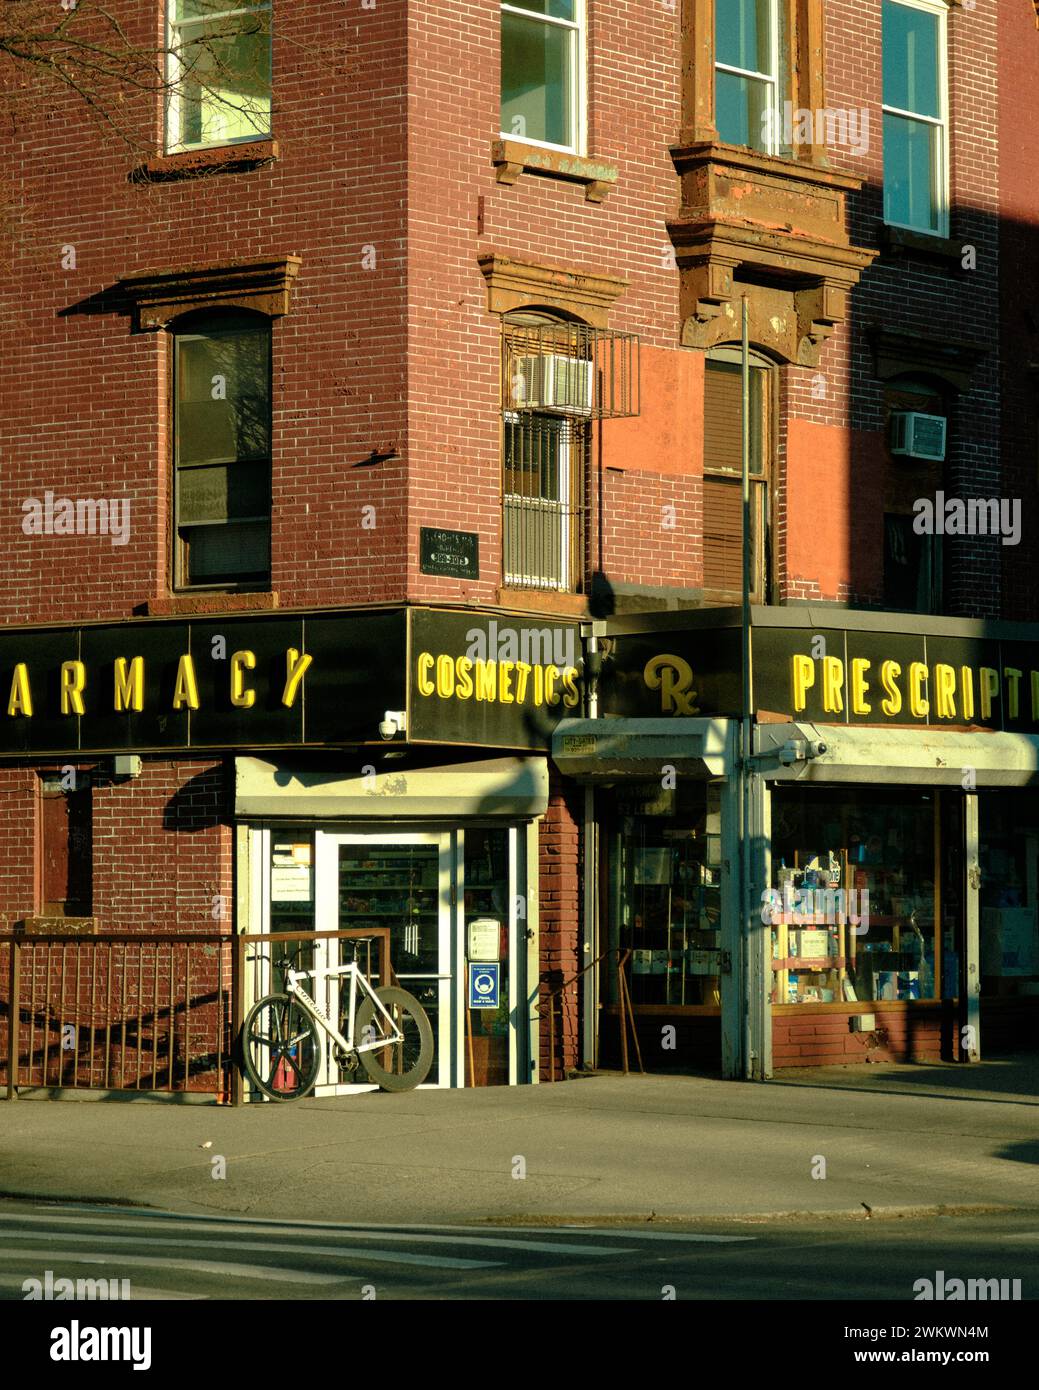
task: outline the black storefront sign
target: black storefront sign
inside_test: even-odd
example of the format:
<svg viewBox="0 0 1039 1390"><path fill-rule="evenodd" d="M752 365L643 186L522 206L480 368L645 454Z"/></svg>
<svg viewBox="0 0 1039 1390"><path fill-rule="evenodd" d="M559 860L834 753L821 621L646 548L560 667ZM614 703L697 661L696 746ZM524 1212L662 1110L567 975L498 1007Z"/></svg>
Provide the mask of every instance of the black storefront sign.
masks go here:
<svg viewBox="0 0 1039 1390"><path fill-rule="evenodd" d="M601 713L613 716L644 718L734 716L739 713L741 698L740 673L740 631L732 628L692 629L677 628L663 631L649 630L619 633L606 639L604 661L599 684Z"/></svg>
<svg viewBox="0 0 1039 1390"><path fill-rule="evenodd" d="M411 741L522 749L547 749L550 745L552 731L561 718L579 715L583 696L579 681L580 641L578 623L539 620L537 615L482 614L460 611L416 609L411 613L409 735Z"/></svg>
<svg viewBox="0 0 1039 1390"><path fill-rule="evenodd" d="M420 571L425 574L470 579L479 578L478 534L467 532L421 527L420 532Z"/></svg>
<svg viewBox="0 0 1039 1390"><path fill-rule="evenodd" d="M761 628L752 633L755 708L810 722L919 727L977 728L1039 733L1039 649L1036 644L991 638L909 633Z"/></svg>
<svg viewBox="0 0 1039 1390"><path fill-rule="evenodd" d="M142 619L124 623L10 631L0 634L0 755L55 754L322 746L380 741L378 727L387 709L406 708L406 614L404 609L202 618L188 621Z"/></svg>
<svg viewBox="0 0 1039 1390"><path fill-rule="evenodd" d="M912 727L982 728L1039 734L1039 643L987 637L831 628L783 628L764 625L752 628L753 707L757 716L797 719L805 722ZM600 684L602 714L632 717L738 716L740 709L740 629L720 626L618 633L613 639Z"/></svg>

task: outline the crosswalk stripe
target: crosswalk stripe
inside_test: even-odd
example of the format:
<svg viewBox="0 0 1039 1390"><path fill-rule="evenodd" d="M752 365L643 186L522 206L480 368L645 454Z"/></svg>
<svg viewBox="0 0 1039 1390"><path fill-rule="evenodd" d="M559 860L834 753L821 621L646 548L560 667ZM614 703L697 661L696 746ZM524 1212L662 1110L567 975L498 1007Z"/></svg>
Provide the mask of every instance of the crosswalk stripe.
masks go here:
<svg viewBox="0 0 1039 1390"><path fill-rule="evenodd" d="M624 1228L622 1234L624 1239L688 1242L693 1243L739 1243L756 1241L757 1237L752 1236L670 1232L661 1230L655 1231L631 1230ZM570 1234L578 1231L591 1235L617 1236L622 1233L616 1229L587 1227L575 1225L561 1228L544 1228L550 1232L557 1230Z"/></svg>
<svg viewBox="0 0 1039 1390"><path fill-rule="evenodd" d="M524 1250L542 1253L575 1255L590 1258L634 1253L630 1247L578 1244L573 1242L526 1240L514 1237L504 1239L475 1233L468 1228L457 1228L465 1234L453 1235L388 1231L378 1229L335 1227L354 1241L380 1240L389 1243L465 1245L502 1250ZM0 1222L38 1223L42 1225L100 1224L99 1218L50 1216L22 1216L0 1214ZM170 1225L168 1221L158 1223L143 1217L128 1220L104 1219L104 1231L114 1228L148 1231ZM201 1228L198 1240L181 1240L182 1244L201 1244L205 1238L202 1232L242 1231L239 1223L208 1222ZM279 1223L253 1222L251 1230L270 1233L286 1229ZM321 1247L301 1247L278 1246L273 1248L318 1251ZM237 1248L264 1248L251 1243ZM107 1237L101 1232L97 1239L114 1238ZM363 1246L363 1253L371 1253Z"/></svg>
<svg viewBox="0 0 1039 1390"><path fill-rule="evenodd" d="M210 1295L139 1285L134 1282L131 1286L131 1301L207 1301ZM19 1291L24 1295L24 1279L22 1274L6 1275L0 1272L0 1290L10 1289Z"/></svg>
<svg viewBox="0 0 1039 1390"><path fill-rule="evenodd" d="M232 1275L245 1279L318 1285L342 1282L342 1275L314 1274L305 1271L214 1261L207 1259L183 1259L129 1255L118 1252L108 1255L87 1255L80 1251L61 1251L50 1248L40 1249L0 1249L0 1259L5 1261L34 1259L46 1262L47 1269L63 1261L71 1264L92 1265L118 1264L119 1268L134 1266L156 1269L175 1269Z"/></svg>
<svg viewBox="0 0 1039 1390"><path fill-rule="evenodd" d="M219 1249L247 1253L265 1253L315 1255L371 1260L377 1262L394 1263L464 1270L490 1267L501 1262L429 1255L409 1254L402 1251L373 1249L366 1247L311 1245L248 1241L219 1241ZM140 1237L131 1235L117 1235L104 1233L74 1234L62 1231L54 1235L67 1243L114 1245L140 1244ZM204 1242L192 1237L156 1237L148 1235L147 1244L157 1247L197 1247ZM40 1231L20 1233L7 1230L7 1240L38 1239Z"/></svg>

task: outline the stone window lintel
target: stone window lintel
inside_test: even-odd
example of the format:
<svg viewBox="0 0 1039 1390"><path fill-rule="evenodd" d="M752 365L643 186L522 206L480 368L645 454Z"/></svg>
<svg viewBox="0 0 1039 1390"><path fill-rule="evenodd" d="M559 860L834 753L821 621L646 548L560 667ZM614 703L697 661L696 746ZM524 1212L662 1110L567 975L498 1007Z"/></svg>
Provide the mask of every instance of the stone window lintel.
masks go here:
<svg viewBox="0 0 1039 1390"><path fill-rule="evenodd" d="M275 318L290 312L292 287L303 260L296 254L281 257L234 259L216 263L134 274L121 279L120 288L133 308L136 330L153 331L164 328L176 317L195 310L234 308L256 311Z"/></svg>
<svg viewBox="0 0 1039 1390"><path fill-rule="evenodd" d="M593 327L606 328L611 307L628 286L628 280L601 270L581 270L546 262L538 262L489 249L478 257L480 268L486 280L488 295L488 312L502 315L521 308L539 306L561 310L583 320Z"/></svg>

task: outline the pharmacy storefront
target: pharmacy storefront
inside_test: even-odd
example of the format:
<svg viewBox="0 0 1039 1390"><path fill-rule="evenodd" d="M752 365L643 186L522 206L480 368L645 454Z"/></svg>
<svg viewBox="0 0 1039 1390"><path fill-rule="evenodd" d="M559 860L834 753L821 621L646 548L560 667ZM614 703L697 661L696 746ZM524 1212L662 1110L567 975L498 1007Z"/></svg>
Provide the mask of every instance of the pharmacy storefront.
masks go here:
<svg viewBox="0 0 1039 1390"><path fill-rule="evenodd" d="M553 738L556 762L594 790L599 846L597 949L628 948L626 983L610 964L597 981L600 1046L615 1057L627 993L643 1050L657 1066L718 1067L729 1075L766 1075L783 1066L882 1059L973 1058L994 1051L1034 1046L1039 1015L1039 632L1015 626L868 614L790 609L754 609L752 632L753 749L745 836L750 905L742 931L736 717L740 702L738 614L707 611L613 620L604 637L598 720L562 722ZM713 739L714 757L694 758L696 739ZM623 757L640 743L648 757Z"/></svg>
<svg viewBox="0 0 1039 1390"><path fill-rule="evenodd" d="M97 903L115 903L130 874L173 884L168 904L155 892L172 930L184 930L181 858L191 858L190 883L209 882L204 901L222 902L217 885L233 884L233 906L214 915L220 932L284 936L286 947L259 942L247 952L242 1008L279 985L276 961L297 947L292 934L320 932L388 933L392 973L422 1001L433 1023L437 1057L428 1084L450 1086L524 1083L537 1078L540 1021L535 1009L543 948L539 893L540 827L554 794L547 751L553 726L579 703L576 624L454 609L383 607L128 622L19 630L0 637L0 682L8 702L0 756L56 779L66 765L75 775L92 898L78 907L86 930L112 930ZM344 941L331 938L298 943L302 968L342 964ZM127 823L131 803L143 825L162 825L155 844L138 850L106 828ZM318 1093L349 1091L355 1082L329 1058ZM376 976L379 958L364 947L359 963ZM151 930L139 917L133 930Z"/></svg>

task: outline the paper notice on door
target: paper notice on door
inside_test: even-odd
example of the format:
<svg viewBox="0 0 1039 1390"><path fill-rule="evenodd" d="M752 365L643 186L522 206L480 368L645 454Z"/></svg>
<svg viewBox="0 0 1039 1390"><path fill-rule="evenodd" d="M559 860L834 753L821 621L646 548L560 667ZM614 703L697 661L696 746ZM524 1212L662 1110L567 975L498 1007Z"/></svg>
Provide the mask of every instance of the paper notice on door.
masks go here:
<svg viewBox="0 0 1039 1390"><path fill-rule="evenodd" d="M275 844L272 856L271 883L271 902L310 902L312 895L309 845Z"/></svg>
<svg viewBox="0 0 1039 1390"><path fill-rule="evenodd" d="M476 962L494 962L499 960L500 938L501 923L496 919L486 918L478 918L468 922L468 960Z"/></svg>

